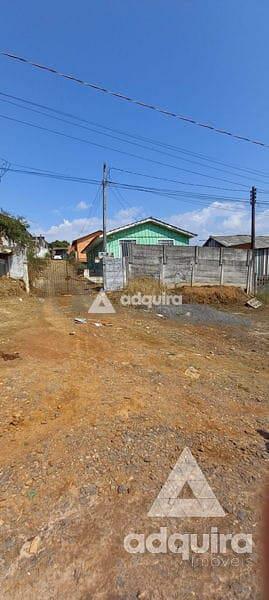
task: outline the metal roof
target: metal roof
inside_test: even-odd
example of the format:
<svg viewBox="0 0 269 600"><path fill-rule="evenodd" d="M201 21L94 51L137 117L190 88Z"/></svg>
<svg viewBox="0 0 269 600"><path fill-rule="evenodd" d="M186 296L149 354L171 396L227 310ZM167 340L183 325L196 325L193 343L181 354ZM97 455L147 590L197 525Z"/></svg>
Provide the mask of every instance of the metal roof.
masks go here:
<svg viewBox="0 0 269 600"><path fill-rule="evenodd" d="M226 247L230 247L232 246L244 244L251 243L251 235L238 234L240 235L212 235L208 238L214 240ZM269 235L265 235L261 236L256 236L255 243L255 248L269 248Z"/></svg>
<svg viewBox="0 0 269 600"><path fill-rule="evenodd" d="M73 240L72 239L71 246L72 246L77 242L85 240L87 240L87 238L92 238L90 237L96 236L102 233L102 230L96 230L95 232L89 233L81 237L77 238Z"/></svg>
<svg viewBox="0 0 269 600"><path fill-rule="evenodd" d="M120 231L124 231L137 225L152 222L163 226L170 230L185 234L189 238L198 236L197 235L188 231L173 225L167 223L159 219L152 217L149 217L133 222L129 224L123 225L117 228L112 229L107 232L107 237L115 233ZM85 253L88 247L96 244L97 240L103 239L103 231L98 235L97 235L83 248L82 253Z"/></svg>
<svg viewBox="0 0 269 600"><path fill-rule="evenodd" d="M137 225L146 223L151 222L161 225L173 231L177 231L177 232L185 234L188 237L196 237L196 235L198 235L188 231L176 226L167 223L161 220L154 217L149 217L142 219L113 229L108 231L107 234L108 235L115 233L119 231L128 229Z"/></svg>

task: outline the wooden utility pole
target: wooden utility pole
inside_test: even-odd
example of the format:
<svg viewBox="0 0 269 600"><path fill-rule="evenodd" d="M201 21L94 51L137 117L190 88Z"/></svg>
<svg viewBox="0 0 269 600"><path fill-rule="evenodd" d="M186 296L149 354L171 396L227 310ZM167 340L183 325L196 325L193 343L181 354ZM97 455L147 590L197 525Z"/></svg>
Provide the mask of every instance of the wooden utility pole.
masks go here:
<svg viewBox="0 0 269 600"><path fill-rule="evenodd" d="M103 252L106 253L107 251L107 195L108 177L108 173L106 164L104 162L103 169L102 187L103 207Z"/></svg>
<svg viewBox="0 0 269 600"><path fill-rule="evenodd" d="M253 289L254 294L256 290L256 257L255 247L256 225L256 202L257 190L255 186L252 186L250 194L251 214L251 239L252 261L252 271Z"/></svg>

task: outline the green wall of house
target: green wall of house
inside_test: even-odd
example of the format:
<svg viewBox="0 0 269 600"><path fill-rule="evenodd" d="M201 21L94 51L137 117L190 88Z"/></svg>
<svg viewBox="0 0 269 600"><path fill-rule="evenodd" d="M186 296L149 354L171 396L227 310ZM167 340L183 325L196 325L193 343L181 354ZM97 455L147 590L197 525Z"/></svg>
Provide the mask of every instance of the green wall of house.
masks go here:
<svg viewBox="0 0 269 600"><path fill-rule="evenodd" d="M163 241L168 240L172 240L174 245L189 245L189 237L182 233L171 230L160 224L152 223L139 223L131 228L112 233L107 236L107 251L113 254L115 258L119 258L121 255L121 242L124 240L132 240L136 242L136 244L143 244L154 245L159 244ZM88 268L93 268L94 260L100 250L102 252L102 242L98 242L87 254L88 262Z"/></svg>

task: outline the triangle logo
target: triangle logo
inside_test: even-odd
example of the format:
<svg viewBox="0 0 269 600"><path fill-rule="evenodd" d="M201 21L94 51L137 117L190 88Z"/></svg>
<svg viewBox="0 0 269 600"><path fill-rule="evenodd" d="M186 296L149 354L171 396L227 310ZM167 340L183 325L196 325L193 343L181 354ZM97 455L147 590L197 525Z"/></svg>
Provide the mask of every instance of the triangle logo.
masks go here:
<svg viewBox="0 0 269 600"><path fill-rule="evenodd" d="M225 513L207 481L196 460L188 447L185 447L177 462L150 509L147 516L154 517L224 517ZM186 482L193 492L194 498L188 499L178 497L183 488Z"/></svg>
<svg viewBox="0 0 269 600"><path fill-rule="evenodd" d="M94 300L88 311L88 313L97 314L115 314L115 310L112 304L104 291L100 291Z"/></svg>

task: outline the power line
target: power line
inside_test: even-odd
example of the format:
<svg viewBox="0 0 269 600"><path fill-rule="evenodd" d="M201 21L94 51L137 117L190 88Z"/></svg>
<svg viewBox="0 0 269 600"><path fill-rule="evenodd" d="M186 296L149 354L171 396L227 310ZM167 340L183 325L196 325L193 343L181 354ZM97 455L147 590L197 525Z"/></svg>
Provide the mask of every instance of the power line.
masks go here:
<svg viewBox="0 0 269 600"><path fill-rule="evenodd" d="M237 198L224 196L211 196L207 194L196 193L192 191L184 190L174 190L161 188L157 188L145 186L139 186L135 184L129 184L122 182L115 182L110 180L109 183L112 185L116 184L123 188L130 189L146 191L157 191L165 194L169 194L177 196L186 195L193 197L218 200L233 201L243 203L245 203L247 200L241 198Z"/></svg>
<svg viewBox="0 0 269 600"><path fill-rule="evenodd" d="M139 186L136 184L130 184L123 182L115 182L110 180L108 183L113 186L117 186L123 189L138 191L148 191L172 197L177 196L185 196L193 198L203 199L207 201L221 201L241 203L245 204L247 200L237 197L223 196L219 196L193 192L193 190L178 190L163 188L156 188L144 186ZM26 168L19 168L9 167L9 171L13 173L42 177L80 183L85 184L100 185L100 180L93 179L61 173L23 165L19 163L7 163L10 164L17 165ZM133 174L139 174L132 171L127 171L123 169L112 168L111 170L115 170ZM151 176L148 177L160 180L176 182L176 180L172 180ZM269 205L269 202L259 200L258 205ZM144 178L148 176L145 174L141 174Z"/></svg>
<svg viewBox="0 0 269 600"><path fill-rule="evenodd" d="M186 190L184 191L178 191L159 188L151 188L118 182L109 181L109 184L116 189L119 188L127 190L138 191L155 194L164 197L169 197L172 199L183 196L191 197L194 203L196 203L196 197L200 200L204 200L203 205L211 201L219 202L223 201L227 202L244 203L245 201L238 199L212 196L200 194L194 194ZM26 175L30 175L47 178L79 183L96 185L100 186L100 181L77 177L58 173L25 169L18 169L10 168L10 171L16 173ZM98 195L98 190L97 192L96 198Z"/></svg>
<svg viewBox="0 0 269 600"><path fill-rule="evenodd" d="M168 190L168 189L139 186L120 182L116 182L110 181L110 185L121 188L121 189L137 191L146 192L156 194L161 196L168 197L175 199L184 196L192 198L194 203L196 198L206 201L212 201L220 203L223 202L236 204L238 209L238 205L242 204L245 206L240 206L243 210L248 204L248 199L244 200L237 198L214 196L213 197L205 194L196 194L191 191L186 190L182 191ZM269 202L262 202L269 206ZM262 204L260 202L256 204Z"/></svg>
<svg viewBox="0 0 269 600"><path fill-rule="evenodd" d="M0 182L1 184L2 177L9 171L10 167L10 163L3 158L3 160L0 156Z"/></svg>
<svg viewBox="0 0 269 600"><path fill-rule="evenodd" d="M112 187L111 189L114 197L118 202L122 210L126 210L127 206L123 202L120 195L119 196L119 191L116 187Z"/></svg>
<svg viewBox="0 0 269 600"><path fill-rule="evenodd" d="M53 107L38 103L16 96L2 92L0 92L0 96L21 102L28 105L44 109L47 111L73 119L82 123L86 123L93 126L134 139L139 140L172 150L204 160L240 171L260 176L268 179L269 175L268 173L254 169L245 168L221 161L208 156L201 153L197 153L183 148L154 139L138 135L132 134L128 132L103 125L87 119L78 116L68 112L62 111ZM14 104L21 108L25 107L10 102L10 104Z"/></svg>
<svg viewBox="0 0 269 600"><path fill-rule="evenodd" d="M197 160L193 160L189 158L179 157L158 148L150 147L140 143L124 139L106 132L95 129L86 125L71 121L68 119L53 115L43 111L44 110L38 110L29 106L25 106L4 98L0 98L0 101L25 110L56 120L60 122L86 130L96 134L105 136L120 142L125 143L163 155L168 156L177 160L179 159L182 161L200 166L208 169L212 169L216 171L234 175L237 177L249 180L249 175L238 173L232 173L229 170L210 165L205 165ZM198 156L194 153L190 153L185 150L184 154ZM223 164L219 161L211 161L202 157L205 160L219 164ZM258 176L268 179L269 176L262 174ZM240 168L236 170L244 171L246 170ZM178 153L183 152L178 149L177 148ZM21 103L25 101L20 98ZM101 125L97 125L98 128L102 127ZM5 95L0 92L0 96ZM161 147L166 146L161 143ZM236 169L236 166L231 168Z"/></svg>
<svg viewBox="0 0 269 600"><path fill-rule="evenodd" d="M94 212L96 208L97 204L97 201L99 198L101 190L101 182L100 185L99 185L93 201L89 208L88 215L86 218L86 219L83 226L80 231L80 236L83 232L84 233L86 226L86 220L89 220L94 217ZM97 216L97 211L96 214Z"/></svg>
<svg viewBox="0 0 269 600"><path fill-rule="evenodd" d="M163 181L180 184L181 185L188 185L198 187L203 187L224 191L241 192L246 193L246 190L234 189L208 185L195 183L191 182L187 182L161 177L151 175L128 170L115 167L111 167L110 171L117 171L126 173L147 178Z"/></svg>
<svg viewBox="0 0 269 600"><path fill-rule="evenodd" d="M109 181L108 183L112 186L127 190L150 192L172 198L185 196L193 199L197 198L201 200L221 202L221 201L245 204L248 201L241 198L225 196L212 196L208 194L195 193L191 190L173 190L165 188L157 188L144 186L140 186L133 184L128 184L124 182L119 182ZM95 179L85 178L49 171L33 169L19 169L11 167L10 166L9 171L15 173L26 175L32 175L37 177L41 177L85 184L96 185L100 186L100 181ZM263 201L257 203L260 205L269 205L269 202Z"/></svg>
<svg viewBox="0 0 269 600"><path fill-rule="evenodd" d="M72 176L67 176L63 174L59 174L51 172L39 171L35 170L19 169L10 168L9 171L15 173L27 175L31 175L35 176L61 180L80 183L85 184L99 185L100 181L92 179L83 178Z"/></svg>
<svg viewBox="0 0 269 600"><path fill-rule="evenodd" d="M118 195L122 199L123 203L125 203L127 207L132 209L133 207L130 202L129 199L124 196L123 195L120 189L115 188L116 191Z"/></svg>
<svg viewBox="0 0 269 600"><path fill-rule="evenodd" d="M221 181L234 185L241 185L247 189L249 189L249 186L225 179L226 178L221 178L199 172L194 171L159 161L147 157L141 156L121 150L95 142L69 134L62 132L29 122L14 118L6 115L0 114L0 118L1 118L43 131L50 133L76 141L118 153L127 156L155 164L175 169L184 172L197 175L201 177L209 178L214 180Z"/></svg>
<svg viewBox="0 0 269 600"><path fill-rule="evenodd" d="M179 200L183 203L187 203L189 207L189 200L184 198L179 198L175 196L168 193L164 194L154 190L146 189L138 189L138 191L151 194L156 196L168 198L175 200ZM217 210L220 209L225 212L234 213L235 208L238 210L244 210L243 206L239 206L235 204L233 207L229 208L227 206L223 206L221 202L217 201L211 197L211 203L216 204L213 208ZM204 208L208 208L208 201L204 202L197 199L192 199L193 204L198 204ZM122 186L119 186L123 189L129 189L131 188L126 188Z"/></svg>
<svg viewBox="0 0 269 600"><path fill-rule="evenodd" d="M188 116L183 115L171 111L130 97L119 92L116 92L97 84L85 81L73 75L60 72L54 68L41 64L35 62L10 52L1 51L0 54L13 60L33 66L35 68L45 71L76 83L103 93L124 101L134 104L140 107L152 110L169 117L175 118L182 121L229 137L263 147L269 148L269 144L265 143L261 141L252 139L246 136L239 135L212 125L198 121Z"/></svg>
<svg viewBox="0 0 269 600"><path fill-rule="evenodd" d="M129 200L122 196L121 190L115 187L113 188L117 195L120 200L121 201L124 208L125 209L131 209L132 207L129 201ZM111 169L110 170L111 172Z"/></svg>
<svg viewBox="0 0 269 600"><path fill-rule="evenodd" d="M244 204L248 201L236 198L217 196L212 196L204 194L195 194L191 191L186 190L180 191L161 188L148 187L144 186L139 186L131 184L127 184L123 182L119 182L109 181L110 186L117 186L122 189L128 190L149 192L158 193L159 195L173 197L175 198L184 196L194 198L196 198L208 201L218 201L233 202L241 204Z"/></svg>
<svg viewBox="0 0 269 600"><path fill-rule="evenodd" d="M127 191L135 191L147 193L161 197L169 198L175 200L180 200L189 204L189 200L185 198L191 198L193 204L198 204L204 207L208 207L208 202L216 203L215 209L220 209L226 212L234 212L234 210L243 210L246 208L242 204L247 205L247 201L241 199L211 196L203 194L195 194L191 191L184 190L178 191L159 188L151 188L143 186L139 186L120 182L109 181L109 185L120 194L120 189L123 189ZM98 186L98 188L92 207L94 207L100 191L100 181L77 177L51 172L22 169L16 169L10 168L9 170L15 173L61 180L65 181L96 185ZM256 203L260 206L269 206L269 202L267 203L264 201ZM227 206L222 204L234 202L234 207L227 208Z"/></svg>
<svg viewBox="0 0 269 600"><path fill-rule="evenodd" d="M176 197L177 196L186 196L194 198L204 199L208 201L221 201L241 203L245 203L247 201L237 198L214 196L203 194L195 194L191 191L186 190L182 191L159 188L151 188L143 186L139 186L118 182L109 181L109 184L116 187L117 186L123 189L129 190L151 192L164 196ZM75 176L69 176L62 174L50 172L25 169L18 169L10 168L9 171L15 173L60 180L85 184L100 185L100 181L77 177Z"/></svg>

